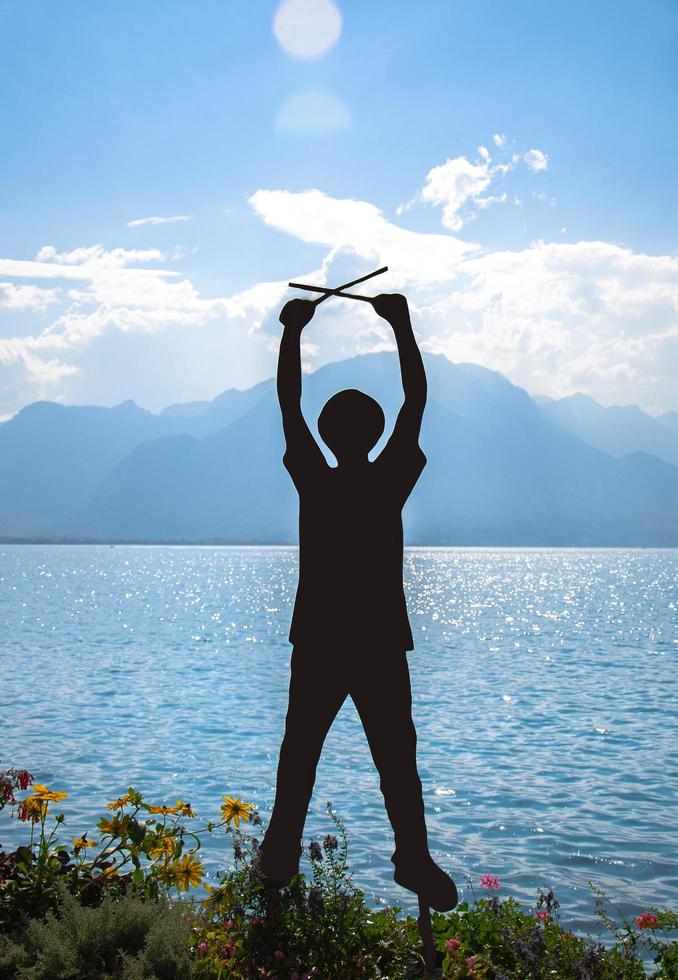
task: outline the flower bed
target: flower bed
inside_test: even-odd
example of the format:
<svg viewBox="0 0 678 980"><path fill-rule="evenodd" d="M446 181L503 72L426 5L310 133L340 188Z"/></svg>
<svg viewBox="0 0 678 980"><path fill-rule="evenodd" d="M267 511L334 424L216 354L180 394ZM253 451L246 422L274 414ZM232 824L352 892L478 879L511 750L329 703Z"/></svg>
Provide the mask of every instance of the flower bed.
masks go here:
<svg viewBox="0 0 678 980"><path fill-rule="evenodd" d="M0 771L0 807L28 826L28 841L10 853L0 852L0 977L203 978L264 978L353 980L423 976L425 971L416 919L400 916L398 908L374 910L365 905L363 893L353 885L347 861L348 842L344 827L328 803L333 832L307 846L311 874L297 876L280 889L271 889L259 869L259 817L253 805L231 796L222 797L219 819L199 827L191 803L151 804L134 787L108 804L94 831L72 838L69 846L58 839L66 817L53 808L68 795L39 783L24 769ZM599 915L616 939L611 949L575 935L559 924L559 905L552 891L539 891L534 910L525 910L514 898L499 898L500 881L487 873L480 878L481 898L468 880L473 902L461 902L453 912L432 915L438 977L449 978L592 980L639 980L647 975L640 953L653 956L652 977L678 977L678 946L672 938L678 918L671 910L647 909L630 921L612 919L605 894L593 885ZM230 834L235 867L219 875L215 886L203 885L204 870L198 854L204 834Z"/></svg>

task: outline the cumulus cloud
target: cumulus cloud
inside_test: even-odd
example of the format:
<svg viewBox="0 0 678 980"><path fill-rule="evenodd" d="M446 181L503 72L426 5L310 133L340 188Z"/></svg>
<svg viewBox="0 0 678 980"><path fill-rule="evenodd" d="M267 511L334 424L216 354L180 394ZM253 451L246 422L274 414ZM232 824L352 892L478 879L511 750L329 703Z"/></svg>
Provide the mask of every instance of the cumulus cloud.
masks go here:
<svg viewBox="0 0 678 980"><path fill-rule="evenodd" d="M678 257L646 255L603 242L535 243L527 249L485 252L456 237L408 232L407 240L372 204L334 199L319 192L258 191L250 201L265 222L304 241L319 242L330 247L318 283L343 281L364 270L364 259L390 266L387 288L407 290L424 347L456 361L474 361L501 371L530 391L560 396L584 389L604 401L674 406L678 361ZM322 360L393 346L393 340L367 305L335 302L324 307L323 318L332 317L332 329L322 334ZM308 363L320 363L311 352ZM380 249L371 248L378 238Z"/></svg>
<svg viewBox="0 0 678 980"><path fill-rule="evenodd" d="M173 216L152 216L135 219L127 222L127 228L134 228L149 225L159 225L173 223L183 222L192 220L192 216L188 215L175 215Z"/></svg>
<svg viewBox="0 0 678 980"><path fill-rule="evenodd" d="M248 199L254 215L266 225L302 242L321 246L322 256L311 271L290 270L290 279L332 285L355 278L371 268L388 264L389 273L360 289L370 295L383 291L406 291L423 348L458 361L473 361L498 370L528 390L558 397L582 389L605 403L636 403L659 410L678 408L678 257L645 254L601 241L535 242L526 248L489 251L459 235L459 228L438 234L406 230L368 201L333 197L318 190L259 189ZM13 387L0 410L19 397L62 394L77 380L81 354L116 337L137 355L146 336L148 363L153 363L154 335L171 335L176 363L191 364L193 377L207 366L222 378L215 354L237 346L237 373L249 359L252 372L272 373L278 338L277 312L287 291L287 281L261 282L229 296L204 297L187 277L165 267L167 256L160 250L109 249L97 244L61 252L46 245L33 260L0 259L0 274L12 288L0 290L0 298L38 313L59 300L64 308L30 336L0 339L0 366ZM304 366L309 369L330 360L394 347L393 334L368 304L333 299L322 306L304 335ZM495 185L511 168L529 163L514 153L506 163L493 164L488 151L472 163L461 157L431 169L423 185L431 203L441 206L448 227L473 211L507 200L507 192ZM200 397L197 384L186 397Z"/></svg>
<svg viewBox="0 0 678 980"><path fill-rule="evenodd" d="M476 200L489 185L492 179L489 161L489 154L481 157L481 162L473 164L464 157L449 159L443 164L433 168L428 173L420 195L422 202L443 205L442 225L453 231L459 231L465 222L460 213L461 209L468 200Z"/></svg>
<svg viewBox="0 0 678 980"><path fill-rule="evenodd" d="M544 171L548 169L549 164L548 155L539 149L533 148L524 154L523 158L528 167L534 172Z"/></svg>
<svg viewBox="0 0 678 980"><path fill-rule="evenodd" d="M42 288L33 284L16 284L9 282L0 282L0 308L16 310L39 310L55 303L60 296L60 290Z"/></svg>
<svg viewBox="0 0 678 980"><path fill-rule="evenodd" d="M505 203L508 198L507 192L485 194L492 183L506 177L522 159L533 172L546 169L548 165L547 155L538 149L530 150L522 156L515 153L508 155L508 138L503 134L494 134L493 141L499 153L499 159L494 161L487 147L483 145L478 147L478 157L474 163L465 156L450 158L444 163L433 167L427 174L422 188L408 201L398 207L396 213L400 215L420 203L442 206L442 226L457 233L469 221L475 218L479 210L486 209L492 205Z"/></svg>
<svg viewBox="0 0 678 980"><path fill-rule="evenodd" d="M365 201L334 198L316 189L299 192L280 190L259 190L248 199L255 212L267 225L286 232L303 241L320 244L334 249L349 248L362 258L377 265L388 264L398 268L401 284L428 284L447 281L454 276L455 269L464 255L478 250L479 246L448 235L422 234L404 229L387 220L380 209Z"/></svg>
<svg viewBox="0 0 678 980"><path fill-rule="evenodd" d="M7 406L9 388L29 392L32 398L54 396L63 382L78 373L77 360L79 354L110 331L133 334L154 334L176 327L191 330L218 319L238 323L243 333L257 329L288 288L286 282L263 282L229 296L202 297L191 281L172 270L145 266L165 260L168 256L156 249L133 250L120 248L106 249L100 244L58 253L52 245L42 246L34 260L0 259L0 273L17 279L62 280L61 289L47 289L32 283L0 283L0 307L42 309L59 300L63 309L39 331L19 337L0 337L0 361L5 400L0 409Z"/></svg>

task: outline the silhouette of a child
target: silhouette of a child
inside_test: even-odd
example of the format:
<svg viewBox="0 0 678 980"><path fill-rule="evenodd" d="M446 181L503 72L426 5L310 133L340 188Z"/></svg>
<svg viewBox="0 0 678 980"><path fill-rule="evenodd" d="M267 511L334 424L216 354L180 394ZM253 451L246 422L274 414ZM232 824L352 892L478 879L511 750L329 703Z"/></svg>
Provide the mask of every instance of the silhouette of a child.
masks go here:
<svg viewBox="0 0 678 980"><path fill-rule="evenodd" d="M421 784L416 765L416 733L411 714L411 690L406 652L414 648L403 588L403 535L401 510L427 462L418 440L427 391L423 362L413 334L407 302L404 296L383 294L371 301L376 312L390 323L396 336L405 398L391 436L378 458L370 463L367 455L382 434L385 420L381 407L368 395L352 389L339 392L327 401L317 422L320 434L339 462L330 467L304 420L301 408L300 333L313 316L315 303L299 299L287 302L279 317L284 326L278 365L278 391L287 446L283 461L299 493L299 580L289 639L293 645L288 711L278 767L275 805L261 851L261 868L273 882L284 882L298 871L302 833L322 746L333 721L348 694L352 697L364 727L395 837L394 879L441 911L455 907L458 895L453 881L435 864L429 854Z"/></svg>

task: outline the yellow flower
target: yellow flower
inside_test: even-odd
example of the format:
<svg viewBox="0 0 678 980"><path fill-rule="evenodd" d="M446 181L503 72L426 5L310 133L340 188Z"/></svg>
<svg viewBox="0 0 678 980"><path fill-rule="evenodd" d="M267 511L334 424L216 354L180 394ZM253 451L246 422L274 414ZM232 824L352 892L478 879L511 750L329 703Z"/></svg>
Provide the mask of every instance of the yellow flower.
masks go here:
<svg viewBox="0 0 678 980"><path fill-rule="evenodd" d="M175 840L170 834L169 836L159 837L149 851L149 856L154 857L171 857L174 851L175 845Z"/></svg>
<svg viewBox="0 0 678 980"><path fill-rule="evenodd" d="M160 814L164 815L173 814L179 814L181 807L176 806L172 807L165 805L158 806L156 805L152 805L147 807L148 812L154 814Z"/></svg>
<svg viewBox="0 0 678 980"><path fill-rule="evenodd" d="M185 803L181 800L177 800L176 805L179 809L178 811L181 815L190 818L195 818L195 813L192 809L190 803Z"/></svg>
<svg viewBox="0 0 678 980"><path fill-rule="evenodd" d="M95 841L87 839L86 834L84 834L80 837L76 837L72 838L74 852L77 854L82 850L89 846L95 846Z"/></svg>
<svg viewBox="0 0 678 980"><path fill-rule="evenodd" d="M127 818L125 817L121 818L117 815L111 819L108 819L104 817L101 818L98 825L100 830L105 834L108 834L114 836L119 836L127 828Z"/></svg>
<svg viewBox="0 0 678 980"><path fill-rule="evenodd" d="M52 791L42 784L34 783L32 787L32 795L35 797L44 801L57 802L67 797L68 793L64 791Z"/></svg>
<svg viewBox="0 0 678 980"><path fill-rule="evenodd" d="M165 864L157 868L156 874L158 878L168 885L174 885L176 882L176 876L173 864Z"/></svg>
<svg viewBox="0 0 678 980"><path fill-rule="evenodd" d="M48 810L48 802L36 796L29 796L20 802L18 815L19 819L23 821L30 820L34 823L42 820L46 817Z"/></svg>
<svg viewBox="0 0 678 980"><path fill-rule="evenodd" d="M194 852L192 852L173 862L172 867L177 885L180 890L188 891L191 885L198 885L201 881L204 874L204 868L202 862L195 858Z"/></svg>
<svg viewBox="0 0 678 980"><path fill-rule="evenodd" d="M104 868L102 872L101 872L104 877L113 877L118 875L118 870L115 866L111 866Z"/></svg>
<svg viewBox="0 0 678 980"><path fill-rule="evenodd" d="M232 820L238 828L241 820L250 821L250 812L253 808L252 803L244 803L238 798L234 798L230 796L221 796L224 801L220 809L222 817L230 826Z"/></svg>
<svg viewBox="0 0 678 980"><path fill-rule="evenodd" d="M130 797L127 793L114 801L107 803L106 807L112 810L119 809L123 807L130 802Z"/></svg>

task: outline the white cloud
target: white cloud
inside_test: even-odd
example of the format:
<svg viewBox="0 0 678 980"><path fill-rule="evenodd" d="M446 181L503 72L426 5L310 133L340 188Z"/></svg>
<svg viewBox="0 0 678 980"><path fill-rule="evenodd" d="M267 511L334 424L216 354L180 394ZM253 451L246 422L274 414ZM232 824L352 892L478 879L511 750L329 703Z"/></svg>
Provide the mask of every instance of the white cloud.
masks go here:
<svg viewBox="0 0 678 980"><path fill-rule="evenodd" d="M0 282L0 308L16 310L40 310L57 302L60 296L60 290L43 288L33 284L26 285L22 284L17 285L10 282Z"/></svg>
<svg viewBox="0 0 678 980"><path fill-rule="evenodd" d="M469 199L473 201L485 191L492 181L488 155L475 165L464 157L449 159L443 164L431 169L427 175L419 198L426 203L439 204L443 206L442 226L456 232L463 226L464 220L460 215L461 208Z"/></svg>
<svg viewBox="0 0 678 980"><path fill-rule="evenodd" d="M488 149L484 144L478 147L478 158L474 163L464 156L454 157L431 169L426 176L423 187L408 201L398 207L396 212L399 216L419 203L442 205L442 226L452 231L459 232L467 221L475 219L479 210L485 209L494 204L505 203L508 197L507 193L485 194L492 183L505 177L512 172L522 159L533 172L548 168L548 158L541 150L531 149L521 157L518 153L507 154L508 140L505 134L494 134L493 141L499 153L499 160L494 162Z"/></svg>
<svg viewBox="0 0 678 980"><path fill-rule="evenodd" d="M524 154L523 158L528 167L534 172L544 171L548 169L549 163L548 155L539 149L533 148Z"/></svg>
<svg viewBox="0 0 678 980"><path fill-rule="evenodd" d="M256 330L288 289L286 282L260 283L230 296L202 298L192 283L175 272L160 268L142 268L138 264L157 262L167 256L155 249L138 250L110 249L95 245L60 253L52 246L43 246L34 261L0 259L0 274L20 278L64 280L65 289L45 289L34 284L0 284L0 305L38 309L60 298L63 309L59 315L37 333L19 337L0 338L0 363L3 368L2 386L5 390L5 402L0 404L0 410L6 407L12 391L30 392L33 398L56 394L65 380L79 374L75 362L82 352L110 331L126 334L154 334L175 327L191 330L219 319L239 323L241 332Z"/></svg>
<svg viewBox="0 0 678 980"><path fill-rule="evenodd" d="M128 228L134 228L149 225L158 225L188 221L192 220L192 216L188 215L177 215L173 216L151 216L132 220L126 223Z"/></svg>
<svg viewBox="0 0 678 980"><path fill-rule="evenodd" d="M314 189L295 193L283 190L259 190L249 198L249 203L267 225L286 232L304 241L325 245L334 250L348 248L375 266L387 264L398 268L401 284L428 284L447 281L454 277L456 267L465 255L477 250L479 246L448 235L422 234L404 229L388 221L377 207L367 202L350 199L337 199Z"/></svg>
<svg viewBox="0 0 678 980"><path fill-rule="evenodd" d="M314 271L291 270L289 278L319 284L347 281L374 267L389 265L389 273L360 288L360 292L407 291L418 336L426 350L443 353L454 361L474 361L498 370L525 388L558 397L582 389L605 403L639 403L656 411L678 407L678 257L641 254L602 241L536 242L527 248L489 252L455 233L421 233L400 227L369 201L333 197L318 190L295 191L259 190L250 197L251 208L264 224L306 243L321 245L325 256ZM187 398L216 392L230 383L245 383L272 374L278 340L277 312L287 292L287 281L261 282L230 296L203 297L191 280L163 266L169 256L156 249L109 249L96 245L59 252L51 245L42 248L34 260L0 259L0 300L38 313L53 301L62 303L57 315L33 335L0 339L0 363L7 392L0 408L18 407L31 397L61 397L83 389L92 371L105 386L116 372L97 365L96 351L124 350L128 366L111 386L111 399L145 395L145 377L172 349L172 360L183 369L171 377ZM336 300L324 303L304 335L305 368L362 352L394 347L392 334L368 304ZM459 157L429 171L424 187L432 203L439 203L448 224L510 198L492 183L504 175L482 153L476 164ZM503 167L511 169L524 159L513 154Z"/></svg>

